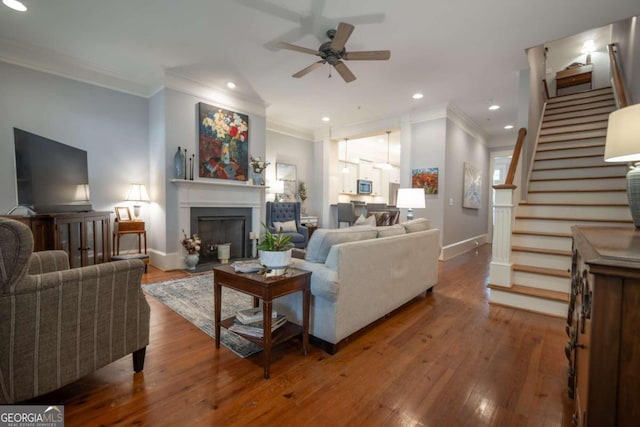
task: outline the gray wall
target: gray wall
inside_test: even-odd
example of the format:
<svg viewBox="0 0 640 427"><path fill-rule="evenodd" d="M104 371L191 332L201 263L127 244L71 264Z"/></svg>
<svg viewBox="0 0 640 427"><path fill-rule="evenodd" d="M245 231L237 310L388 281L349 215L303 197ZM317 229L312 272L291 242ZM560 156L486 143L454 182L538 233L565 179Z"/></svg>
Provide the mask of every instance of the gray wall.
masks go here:
<svg viewBox="0 0 640 427"><path fill-rule="evenodd" d="M449 197L447 192L445 146L447 126L445 117L411 124L410 163L410 168L407 172L402 168L402 173L407 175L401 177L402 187L411 185L411 170L425 168L438 167L439 181L438 194L426 195L426 209L414 209L414 218L429 218L433 228L438 228L442 230L445 224L443 219L445 200Z"/></svg>
<svg viewBox="0 0 640 427"><path fill-rule="evenodd" d="M267 168L266 179L275 179L276 163L283 163L296 165L298 186L301 181L306 183L308 198L304 204L309 215L319 216L321 209L320 205L322 193L321 186L323 184L315 182L315 168L318 162L314 161L314 142L293 136L283 134L275 131L267 130L266 135L266 159L272 164Z"/></svg>
<svg viewBox="0 0 640 427"><path fill-rule="evenodd" d="M148 155L148 101L144 98L95 86L45 73L0 62L0 142L0 212L5 213L17 203L14 160L14 145L13 126L87 151L91 200L95 210L112 210L115 205L121 204L126 195L130 183L137 182L148 185L149 168ZM143 209L143 220L148 213Z"/></svg>
<svg viewBox="0 0 640 427"><path fill-rule="evenodd" d="M637 27L640 23L637 16L629 19L616 22L612 26L611 40L619 45L619 52L622 65L626 89L631 99L630 102L632 104L640 102L640 84L637 83L640 78L640 54L638 51L640 48L640 32Z"/></svg>
<svg viewBox="0 0 640 427"><path fill-rule="evenodd" d="M443 245L445 246L487 233L489 189L489 159L487 147L477 138L472 136L452 121L447 120L446 127L446 154L445 183L445 192L447 200L444 205ZM480 171L482 178L481 205L479 209L462 208L464 162L469 162ZM449 206L448 199L453 199L453 204Z"/></svg>

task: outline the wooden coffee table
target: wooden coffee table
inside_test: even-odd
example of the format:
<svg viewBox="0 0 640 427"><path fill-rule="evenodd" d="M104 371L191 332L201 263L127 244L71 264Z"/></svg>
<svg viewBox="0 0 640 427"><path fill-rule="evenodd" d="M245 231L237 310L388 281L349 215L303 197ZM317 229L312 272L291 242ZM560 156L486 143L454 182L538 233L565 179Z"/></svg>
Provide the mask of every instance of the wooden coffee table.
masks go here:
<svg viewBox="0 0 640 427"><path fill-rule="evenodd" d="M215 305L214 310L214 321L216 340L216 348L220 348L220 326L227 328L233 323L234 317L221 321L221 291L223 286L251 295L256 308L262 299L264 334L263 339L239 333L242 337L263 347L264 369L264 378L269 379L271 347L297 336L302 335L302 348L303 354L307 355L309 338L308 338L310 298L310 282L311 272L291 268L287 269L284 275L275 277L266 277L260 273L236 273L231 265L213 267ZM272 303L273 299L299 291L303 292L303 307L302 326L288 322L271 333L272 313Z"/></svg>

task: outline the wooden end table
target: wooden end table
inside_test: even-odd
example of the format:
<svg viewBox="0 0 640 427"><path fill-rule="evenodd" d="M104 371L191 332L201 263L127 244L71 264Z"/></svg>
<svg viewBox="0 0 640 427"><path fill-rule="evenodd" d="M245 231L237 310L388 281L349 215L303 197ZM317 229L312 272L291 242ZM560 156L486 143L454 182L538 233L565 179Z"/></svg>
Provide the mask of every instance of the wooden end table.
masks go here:
<svg viewBox="0 0 640 427"><path fill-rule="evenodd" d="M263 339L239 333L242 337L263 347L264 369L264 378L269 379L271 347L297 336L302 335L302 354L307 355L309 338L308 336L310 300L310 282L311 272L291 268L287 269L285 275L274 277L266 277L260 273L236 273L230 265L213 267L214 287L214 321L216 340L216 348L220 349L220 334L221 326L227 328L233 324L234 317L221 321L221 291L223 286L251 295L253 299L254 307L258 307L259 299L263 304L263 316L264 334ZM303 307L302 326L289 322L272 332L271 328L272 320L272 303L273 299L299 291L303 292Z"/></svg>

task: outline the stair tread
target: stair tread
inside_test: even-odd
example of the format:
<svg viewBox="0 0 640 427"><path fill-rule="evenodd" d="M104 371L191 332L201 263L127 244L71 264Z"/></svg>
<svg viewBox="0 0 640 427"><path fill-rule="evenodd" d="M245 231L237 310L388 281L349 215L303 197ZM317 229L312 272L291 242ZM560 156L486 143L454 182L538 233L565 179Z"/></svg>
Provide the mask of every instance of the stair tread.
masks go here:
<svg viewBox="0 0 640 427"><path fill-rule="evenodd" d="M535 253L540 254L544 254L560 256L571 256L571 251L558 250L554 249L550 249L538 248L522 246L512 246L512 251L521 252Z"/></svg>
<svg viewBox="0 0 640 427"><path fill-rule="evenodd" d="M597 165L579 166L561 167L545 168L535 168L531 171L544 171L565 170L583 169L602 168L613 168L622 166L626 168L626 166L619 164L615 164L610 163L606 164Z"/></svg>
<svg viewBox="0 0 640 427"><path fill-rule="evenodd" d="M546 237L569 238L573 236L569 233L546 232L531 231L521 230L513 230L511 234L524 235L539 236Z"/></svg>
<svg viewBox="0 0 640 427"><path fill-rule="evenodd" d="M601 219L585 218L581 218L557 217L551 217L529 216L516 216L516 219L527 220L532 220L555 221L560 221L567 222L565 221L580 222L588 222L621 223L634 223L631 219L627 220L619 219Z"/></svg>
<svg viewBox="0 0 640 427"><path fill-rule="evenodd" d="M510 287L506 287L497 285L489 284L487 287L491 289L507 292L516 293L522 295L568 303L569 301L569 294L565 292L547 290L523 285L514 284Z"/></svg>
<svg viewBox="0 0 640 427"><path fill-rule="evenodd" d="M539 141L538 144L549 144L565 142L569 142L579 140L584 140L603 139L607 136L603 135L596 135L594 136L585 136L577 138L559 139L551 141ZM543 138L547 135L541 135L541 138ZM584 131L579 131L582 132L586 132ZM578 132L574 132L572 133L576 133Z"/></svg>
<svg viewBox="0 0 640 427"><path fill-rule="evenodd" d="M628 204L620 203L569 203L565 202L555 203L533 202L521 201L518 205L527 206L542 206L565 207L628 207Z"/></svg>
<svg viewBox="0 0 640 427"><path fill-rule="evenodd" d="M563 147L555 148L547 148L543 150L536 150L539 152L549 152L558 151L575 150L592 148L605 147L605 143L601 144L586 145L580 146Z"/></svg>
<svg viewBox="0 0 640 427"><path fill-rule="evenodd" d="M551 181L561 181L580 180L599 179L597 180L606 179L626 179L625 175L615 176L601 176L591 177L587 176L583 177L576 177L554 178L542 178L530 179L530 182ZM625 184L626 186L626 181Z"/></svg>
<svg viewBox="0 0 640 427"><path fill-rule="evenodd" d="M594 154L576 155L572 156L556 157L543 158L539 159L535 158L534 162L563 160L573 160L577 159L594 158L603 157L603 154L597 153L599 154Z"/></svg>
<svg viewBox="0 0 640 427"><path fill-rule="evenodd" d="M562 114L574 112L584 112L600 108L604 108L615 107L615 100L611 99L612 100L602 100L598 102L605 102L605 105L593 106L588 106L588 104L581 104L578 106L582 108L577 108L567 111L558 112L553 110L565 109L573 106L565 106L550 108L545 109L544 119Z"/></svg>
<svg viewBox="0 0 640 427"><path fill-rule="evenodd" d="M569 271L564 270L541 267L532 266L526 265L514 264L512 267L513 271L525 272L556 277L565 278L570 278L571 276Z"/></svg>
<svg viewBox="0 0 640 427"><path fill-rule="evenodd" d="M588 132L606 130L608 126L602 126L593 128L583 129L569 130L553 132L549 132L541 133L540 136L542 137L556 135L568 134L582 132ZM578 123L580 124L562 125L558 126L546 127L541 128L541 130L549 129L553 129L572 126L578 126L586 124L584 123ZM591 123L596 123L595 121Z"/></svg>
<svg viewBox="0 0 640 427"><path fill-rule="evenodd" d="M544 123L551 124L547 126L543 126L542 129L548 128L552 128L562 126L572 126L570 125L554 125L553 123L558 121L569 120L573 120L582 119L607 114L609 113L603 112L599 112L595 113L590 113L578 115L573 117L563 118L558 118L554 119L552 118L544 121ZM592 123L597 122L602 120L596 120L590 121L581 122L581 124L588 123ZM593 108L594 110L598 108L602 108L604 107L597 107L597 108ZM574 125L576 124L571 124Z"/></svg>
<svg viewBox="0 0 640 427"><path fill-rule="evenodd" d="M577 193L600 192L627 192L626 188L622 188L618 189L568 189L546 190L531 190L527 193Z"/></svg>

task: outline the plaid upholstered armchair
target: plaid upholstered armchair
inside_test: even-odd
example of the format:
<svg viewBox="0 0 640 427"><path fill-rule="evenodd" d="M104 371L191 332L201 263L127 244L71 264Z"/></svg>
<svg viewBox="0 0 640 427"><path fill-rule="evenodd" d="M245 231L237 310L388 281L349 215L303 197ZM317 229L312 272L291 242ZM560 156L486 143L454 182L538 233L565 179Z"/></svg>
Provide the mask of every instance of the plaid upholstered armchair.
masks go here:
<svg viewBox="0 0 640 427"><path fill-rule="evenodd" d="M146 347L149 341L149 322L150 310L140 286L144 265L140 260L117 261L69 270L68 255L62 251L33 252L33 237L28 226L16 221L0 218L0 404L19 402L54 390L74 381L132 352L134 372L143 370Z"/></svg>
<svg viewBox="0 0 640 427"><path fill-rule="evenodd" d="M308 231L307 227L301 225L300 221L301 215L301 206L300 202L266 202L266 224L271 232L276 232L292 235L292 242L296 248L305 248L308 240Z"/></svg>

